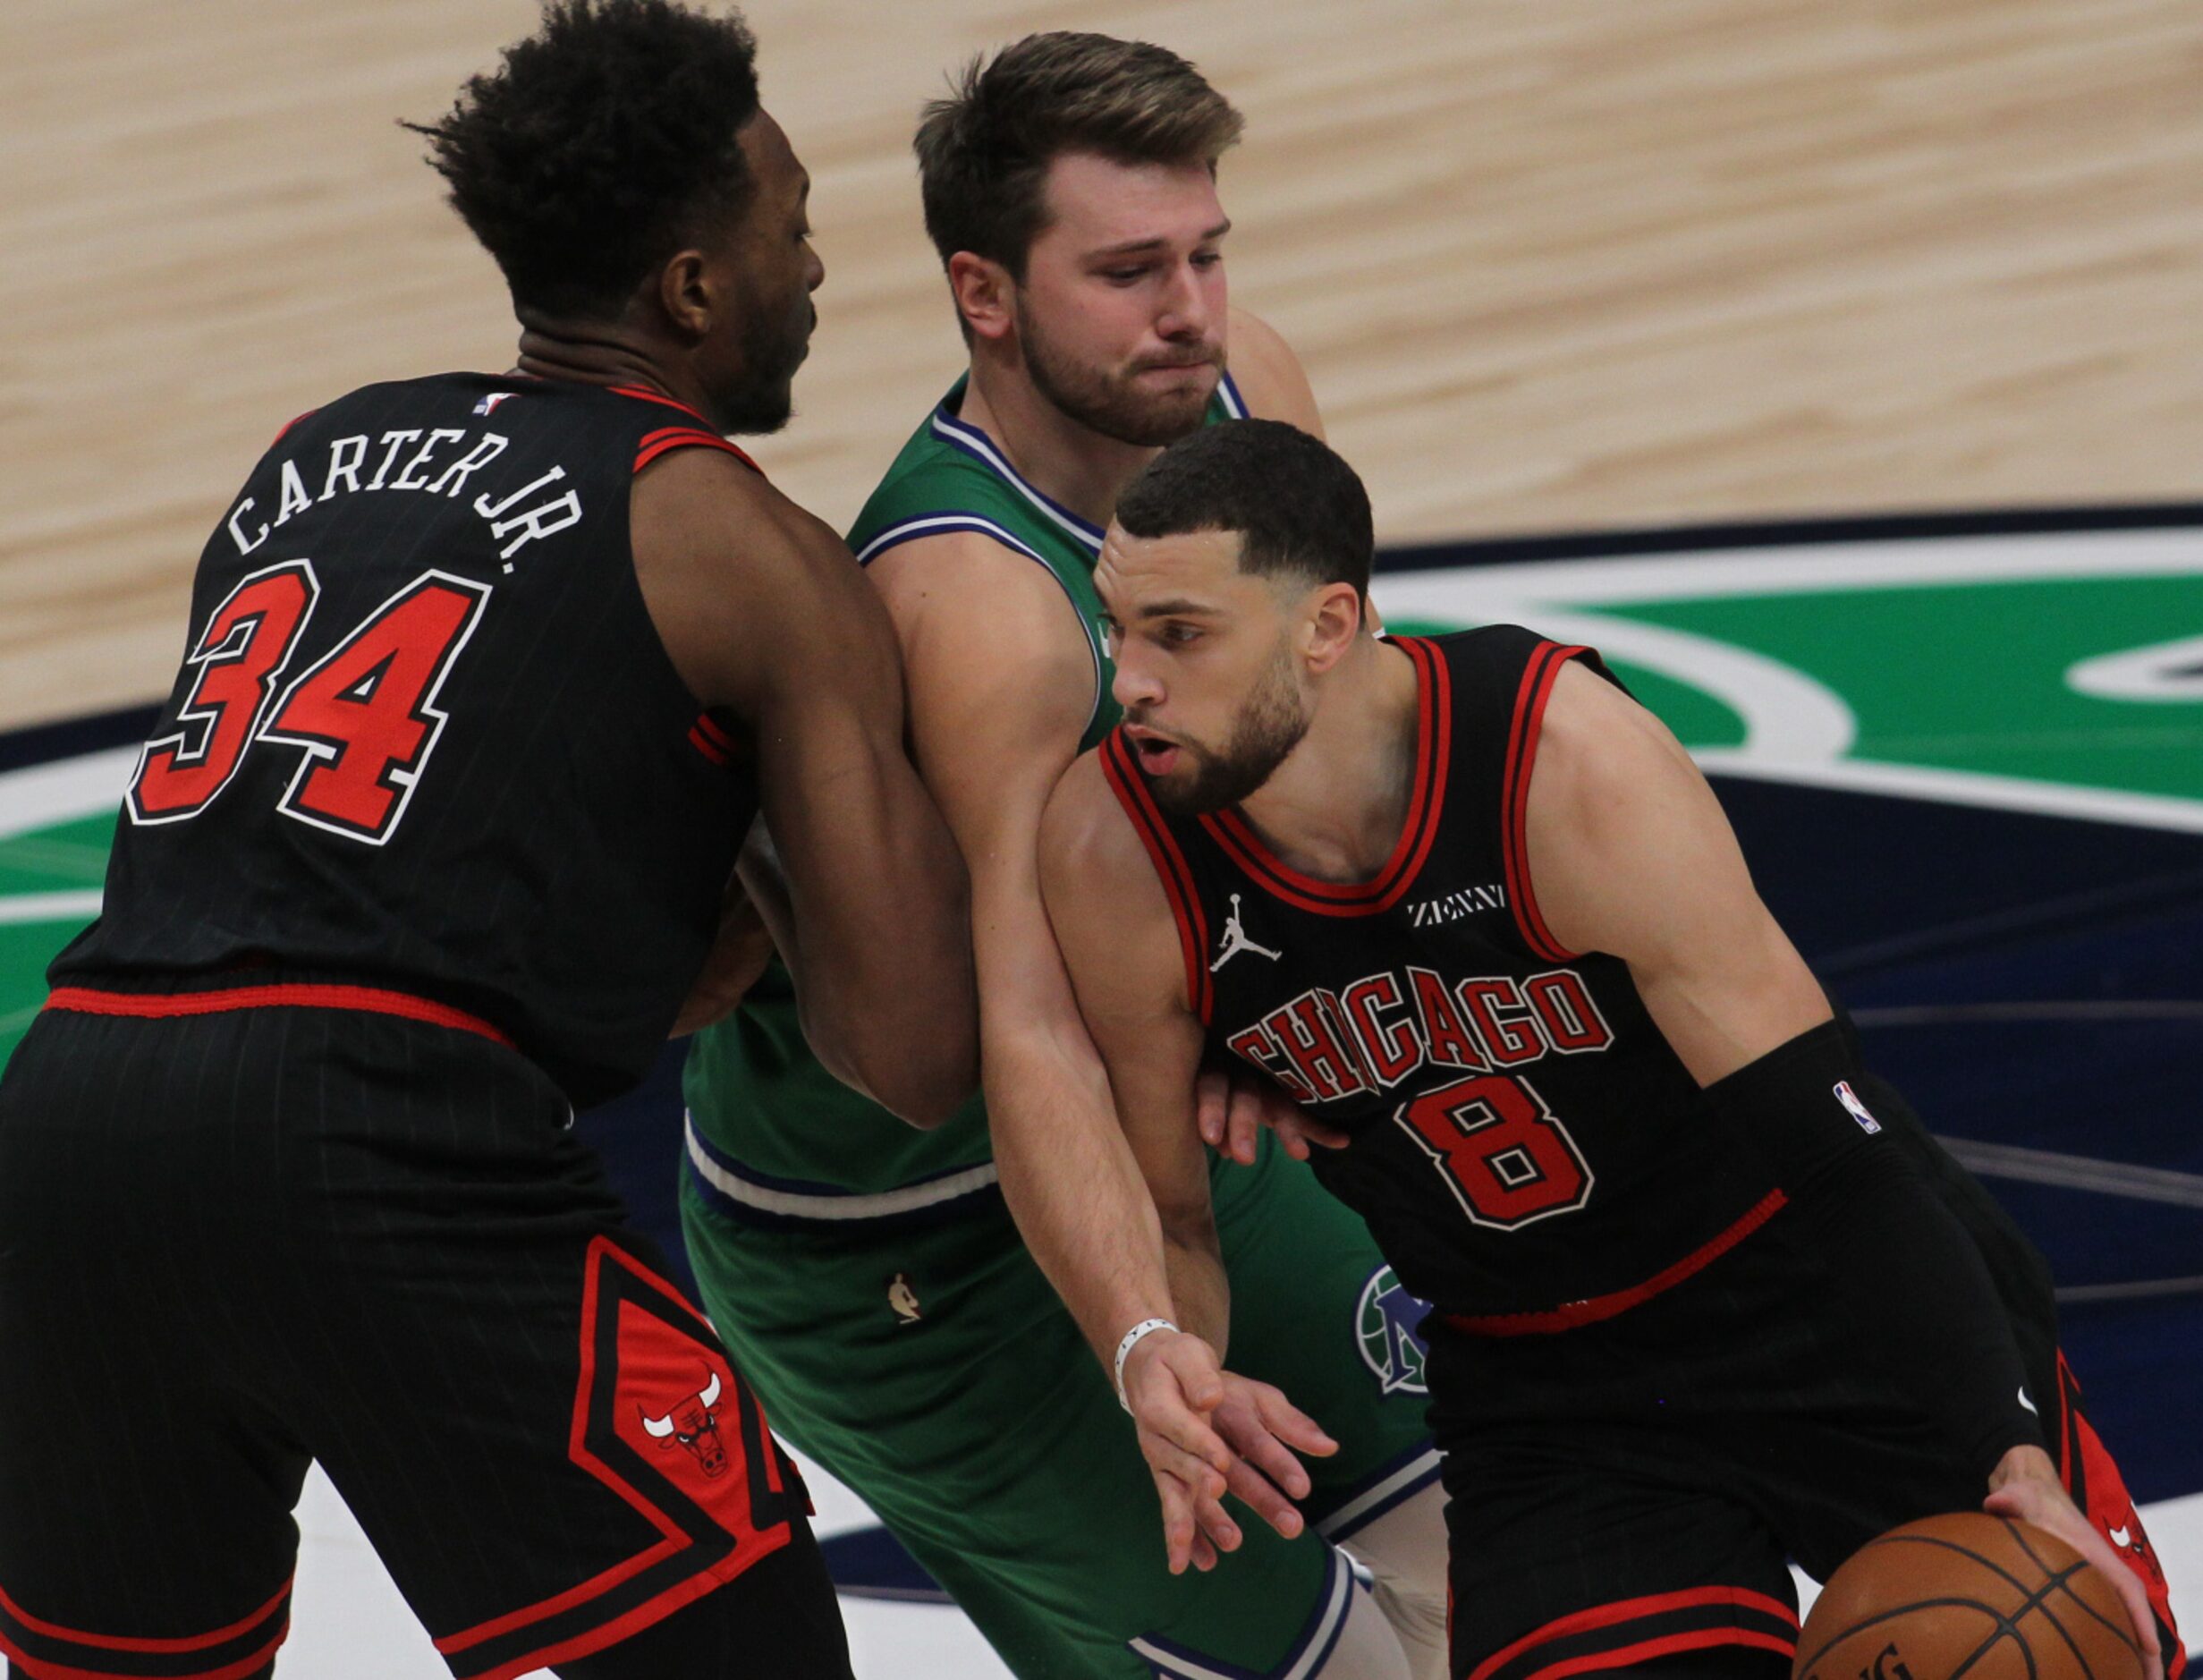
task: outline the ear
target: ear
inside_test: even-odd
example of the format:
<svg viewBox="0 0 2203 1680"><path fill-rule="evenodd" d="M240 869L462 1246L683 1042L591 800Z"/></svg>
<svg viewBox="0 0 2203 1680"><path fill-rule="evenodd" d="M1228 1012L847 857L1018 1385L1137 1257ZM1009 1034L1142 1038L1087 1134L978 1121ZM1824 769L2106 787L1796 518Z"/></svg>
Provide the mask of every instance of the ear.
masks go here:
<svg viewBox="0 0 2203 1680"><path fill-rule="evenodd" d="M1002 265L969 251L957 251L948 260L948 278L960 316L976 337L998 342L1013 331L1015 283Z"/></svg>
<svg viewBox="0 0 2203 1680"><path fill-rule="evenodd" d="M1311 675L1321 674L1337 664L1359 639L1363 627L1362 597L1351 583L1335 582L1319 586L1305 599L1301 651Z"/></svg>
<svg viewBox="0 0 2203 1680"><path fill-rule="evenodd" d="M656 299L674 332L690 342L700 341L709 330L714 310L720 301L702 251L683 249L670 259L659 271Z"/></svg>

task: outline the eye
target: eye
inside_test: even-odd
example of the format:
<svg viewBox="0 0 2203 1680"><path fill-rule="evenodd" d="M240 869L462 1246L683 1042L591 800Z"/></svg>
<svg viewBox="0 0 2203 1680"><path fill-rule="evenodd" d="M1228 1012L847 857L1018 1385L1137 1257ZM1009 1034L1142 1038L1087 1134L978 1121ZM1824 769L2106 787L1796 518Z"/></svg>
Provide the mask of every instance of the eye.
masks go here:
<svg viewBox="0 0 2203 1680"><path fill-rule="evenodd" d="M1114 284L1126 285L1136 283L1146 276L1148 271L1145 266L1137 267L1110 269L1102 271L1104 277Z"/></svg>
<svg viewBox="0 0 2203 1680"><path fill-rule="evenodd" d="M1202 632L1199 629L1190 624L1174 623L1166 625L1163 632L1163 640L1169 645L1180 647L1187 646L1200 639Z"/></svg>
<svg viewBox="0 0 2203 1680"><path fill-rule="evenodd" d="M1209 250L1195 253L1191 259L1192 264L1196 268L1207 269L1222 265L1223 258L1221 251Z"/></svg>

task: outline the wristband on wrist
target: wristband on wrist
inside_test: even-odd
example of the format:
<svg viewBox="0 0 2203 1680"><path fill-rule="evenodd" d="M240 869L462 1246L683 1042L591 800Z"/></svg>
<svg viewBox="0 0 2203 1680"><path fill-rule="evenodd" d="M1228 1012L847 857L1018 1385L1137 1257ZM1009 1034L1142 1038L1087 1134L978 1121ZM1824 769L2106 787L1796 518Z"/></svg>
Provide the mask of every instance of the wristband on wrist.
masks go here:
<svg viewBox="0 0 2203 1680"><path fill-rule="evenodd" d="M1114 1365L1114 1386L1121 1406L1130 1414L1131 1409L1124 1389L1123 1374L1126 1361L1133 1347L1148 1335L1159 1330L1177 1331L1179 1327L1165 1319L1150 1318L1135 1324L1124 1335L1115 1348Z"/></svg>

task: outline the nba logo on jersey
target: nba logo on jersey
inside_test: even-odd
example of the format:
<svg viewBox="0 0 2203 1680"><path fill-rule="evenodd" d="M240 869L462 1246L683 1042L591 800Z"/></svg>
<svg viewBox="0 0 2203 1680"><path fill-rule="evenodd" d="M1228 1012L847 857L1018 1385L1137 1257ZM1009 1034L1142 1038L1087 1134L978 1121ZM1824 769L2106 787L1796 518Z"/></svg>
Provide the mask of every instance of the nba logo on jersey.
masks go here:
<svg viewBox="0 0 2203 1680"><path fill-rule="evenodd" d="M472 409L472 414L479 417L491 415L499 404L517 394L511 392L496 392L484 395Z"/></svg>
<svg viewBox="0 0 2203 1680"><path fill-rule="evenodd" d="M1833 1088L1833 1092L1853 1117L1863 1131L1869 1134L1878 1134L1882 1129L1878 1123L1846 1082L1838 1082Z"/></svg>
<svg viewBox="0 0 2203 1680"><path fill-rule="evenodd" d="M1426 1394L1425 1364L1427 1347L1419 1333L1419 1325L1431 1310L1429 1303L1409 1293L1398 1282L1390 1266L1384 1266L1371 1275L1361 1293L1357 1309L1356 1334L1361 1358L1378 1379L1383 1393Z"/></svg>

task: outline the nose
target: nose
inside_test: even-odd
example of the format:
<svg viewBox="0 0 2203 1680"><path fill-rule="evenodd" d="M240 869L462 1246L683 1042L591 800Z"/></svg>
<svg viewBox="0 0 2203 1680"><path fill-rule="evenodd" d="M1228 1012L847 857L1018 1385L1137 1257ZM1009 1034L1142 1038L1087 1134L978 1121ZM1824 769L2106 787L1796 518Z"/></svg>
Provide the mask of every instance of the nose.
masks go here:
<svg viewBox="0 0 2203 1680"><path fill-rule="evenodd" d="M805 246L806 259L805 287L808 292L815 292L822 284L825 272L823 261L815 249L807 242Z"/></svg>
<svg viewBox="0 0 2203 1680"><path fill-rule="evenodd" d="M1128 641L1120 647L1111 689L1113 697L1120 708L1128 710L1155 708L1165 699L1165 690L1157 676L1146 667L1135 644Z"/></svg>
<svg viewBox="0 0 2203 1680"><path fill-rule="evenodd" d="M1162 296L1156 327L1159 335L1168 340L1201 339L1207 335L1212 318L1202 274L1188 261L1179 262Z"/></svg>

